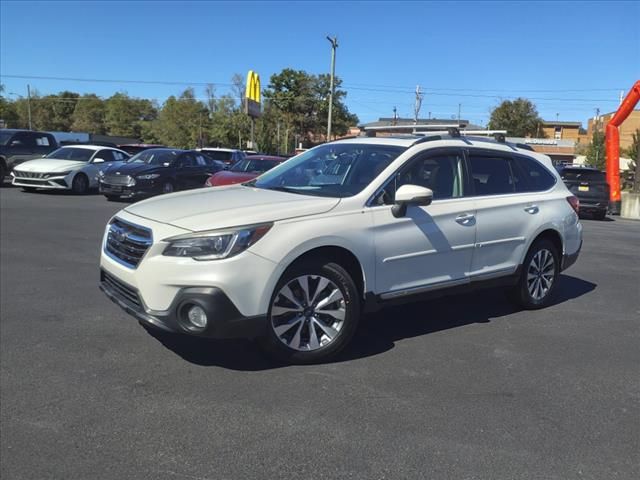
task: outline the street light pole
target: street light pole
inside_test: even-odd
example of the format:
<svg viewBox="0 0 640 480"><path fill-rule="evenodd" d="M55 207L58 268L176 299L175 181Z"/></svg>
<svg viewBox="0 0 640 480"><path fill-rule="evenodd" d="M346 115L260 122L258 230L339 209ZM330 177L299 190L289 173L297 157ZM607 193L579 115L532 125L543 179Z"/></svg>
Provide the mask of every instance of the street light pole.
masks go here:
<svg viewBox="0 0 640 480"><path fill-rule="evenodd" d="M31 85L27 84L27 95L28 117L28 122L29 130L32 130L32 124L31 109L31 105L30 86Z"/></svg>
<svg viewBox="0 0 640 480"><path fill-rule="evenodd" d="M332 112L334 89L335 63L336 49L338 45L336 36L332 38L327 36L327 40L331 43L332 47L331 73L330 80L330 88L329 101L328 116L327 137L327 141L330 141L331 137L332 119Z"/></svg>

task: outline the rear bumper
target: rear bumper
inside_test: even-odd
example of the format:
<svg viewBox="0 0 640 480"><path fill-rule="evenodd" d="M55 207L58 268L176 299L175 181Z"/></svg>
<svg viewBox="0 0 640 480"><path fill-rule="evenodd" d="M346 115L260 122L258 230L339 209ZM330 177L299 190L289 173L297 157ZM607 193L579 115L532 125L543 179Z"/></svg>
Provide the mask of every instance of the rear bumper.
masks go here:
<svg viewBox="0 0 640 480"><path fill-rule="evenodd" d="M242 315L233 303L221 289L213 287L185 287L180 289L167 310L163 311L154 311L146 307L142 298L136 289L124 283L105 271L101 269L99 288L107 297L140 322L169 332L182 333L203 337L214 338L253 338L261 336L265 332L266 316L247 317ZM192 305L196 305L202 308L206 313L208 321L205 329L196 329L191 326L186 319L186 309Z"/></svg>
<svg viewBox="0 0 640 480"><path fill-rule="evenodd" d="M582 244L582 240L580 240L580 243L577 250L574 252L570 254L564 254L562 260L561 271L565 270L574 264L577 260L581 250Z"/></svg>

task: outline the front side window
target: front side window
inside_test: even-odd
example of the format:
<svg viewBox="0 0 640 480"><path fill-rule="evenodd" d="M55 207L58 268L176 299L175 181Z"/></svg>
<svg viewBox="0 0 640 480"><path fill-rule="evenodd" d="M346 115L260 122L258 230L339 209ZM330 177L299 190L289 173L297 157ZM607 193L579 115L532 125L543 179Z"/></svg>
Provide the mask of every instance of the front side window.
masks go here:
<svg viewBox="0 0 640 480"><path fill-rule="evenodd" d="M113 152L112 150L105 149L101 151L96 155L96 158L100 158L104 160L104 162L110 162L114 161L114 157Z"/></svg>
<svg viewBox="0 0 640 480"><path fill-rule="evenodd" d="M212 150L208 150L204 151L204 153L211 158L215 160L223 161L227 162L232 160L232 153L234 153L230 151Z"/></svg>
<svg viewBox="0 0 640 480"><path fill-rule="evenodd" d="M407 148L396 146L346 143L336 143L323 145L307 151L279 165L248 184L260 188L288 191L301 194L342 198L356 195L366 187L399 155Z"/></svg>
<svg viewBox="0 0 640 480"><path fill-rule="evenodd" d="M41 146L50 146L49 138L46 136L39 136L35 138L36 144L36 145Z"/></svg>
<svg viewBox="0 0 640 480"><path fill-rule="evenodd" d="M471 151L469 157L475 194L479 196L495 195L512 193L515 191L514 184L508 159L504 157L487 155L488 156L480 155Z"/></svg>
<svg viewBox="0 0 640 480"><path fill-rule="evenodd" d="M72 147L62 147L48 154L46 158L50 159L61 160L68 160L86 162L90 161L96 151L92 149Z"/></svg>

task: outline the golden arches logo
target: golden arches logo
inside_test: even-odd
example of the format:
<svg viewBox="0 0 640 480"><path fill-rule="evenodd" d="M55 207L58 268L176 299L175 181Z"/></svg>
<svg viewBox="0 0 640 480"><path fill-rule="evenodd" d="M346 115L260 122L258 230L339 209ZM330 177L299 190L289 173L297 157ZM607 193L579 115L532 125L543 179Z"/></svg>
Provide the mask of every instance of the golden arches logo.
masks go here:
<svg viewBox="0 0 640 480"><path fill-rule="evenodd" d="M260 78L258 74L250 69L247 76L245 96L247 100L251 100L259 104L260 102Z"/></svg>

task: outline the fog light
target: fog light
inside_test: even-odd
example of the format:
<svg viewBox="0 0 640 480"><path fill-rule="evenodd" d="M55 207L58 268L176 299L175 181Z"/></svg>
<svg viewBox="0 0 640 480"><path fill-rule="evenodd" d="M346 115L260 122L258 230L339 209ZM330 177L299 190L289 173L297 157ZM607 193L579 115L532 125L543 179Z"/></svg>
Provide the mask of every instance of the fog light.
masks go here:
<svg viewBox="0 0 640 480"><path fill-rule="evenodd" d="M206 327L207 323L207 316L204 310L200 306L194 305L189 308L187 316L190 323L197 328L202 329Z"/></svg>

